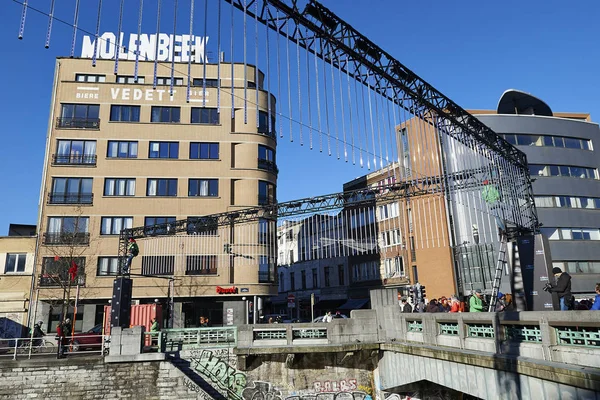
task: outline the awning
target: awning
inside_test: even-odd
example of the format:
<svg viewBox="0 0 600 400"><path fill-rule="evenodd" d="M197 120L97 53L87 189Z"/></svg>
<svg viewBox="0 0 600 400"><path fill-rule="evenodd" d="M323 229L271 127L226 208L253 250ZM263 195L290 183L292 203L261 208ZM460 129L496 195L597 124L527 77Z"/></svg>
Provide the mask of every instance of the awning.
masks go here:
<svg viewBox="0 0 600 400"><path fill-rule="evenodd" d="M325 310L329 310L333 311L338 308L342 304L346 302L346 299L334 299L332 300L321 300L314 305L315 310L316 309Z"/></svg>
<svg viewBox="0 0 600 400"><path fill-rule="evenodd" d="M369 299L349 299L348 301L338 308L338 309L343 310L354 310L363 308L369 301Z"/></svg>

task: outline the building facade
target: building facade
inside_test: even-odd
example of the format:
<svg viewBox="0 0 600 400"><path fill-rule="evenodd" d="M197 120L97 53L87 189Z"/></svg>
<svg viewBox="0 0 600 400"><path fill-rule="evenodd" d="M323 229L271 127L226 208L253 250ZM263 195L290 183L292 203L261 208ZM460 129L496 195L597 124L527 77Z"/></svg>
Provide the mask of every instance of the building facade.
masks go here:
<svg viewBox="0 0 600 400"><path fill-rule="evenodd" d="M36 244L35 226L15 225L11 224L8 236L0 237L0 338L23 337L27 332L26 326L29 326L28 313L32 291L32 278L34 263L35 244ZM0 341L0 347L7 344Z"/></svg>
<svg viewBox="0 0 600 400"><path fill-rule="evenodd" d="M548 236L553 264L572 275L572 288L575 294L590 294L594 292L594 283L600 281L600 182L599 178L600 154L597 149L600 144L600 130L597 123L592 122L589 114L573 113L555 113L541 100L520 91L508 90L503 94L495 111L470 111L480 120L526 154L533 182L533 190L542 233Z"/></svg>
<svg viewBox="0 0 600 400"><path fill-rule="evenodd" d="M39 219L40 240L37 248L36 275L41 300L50 305L47 317L53 329L59 319L60 307L52 306L68 293L71 299L77 290L83 314L76 319L84 322L81 328L86 329L102 321L104 307L112 296L113 281L118 269L119 234L121 229L144 226L148 235L168 233L163 225L179 220L197 221L207 215L275 202L277 177L275 122L267 110L275 111L275 99L262 89L264 75L249 64L192 64L188 92L188 76L176 68L171 78L170 63L159 64L155 83L153 62L120 61L118 74L114 73L114 60L98 60L93 68L90 60L58 58L56 66L41 192ZM140 303L174 301L170 326L197 326L200 315L207 316L215 326L224 323L225 307L244 311L242 296L267 296L276 293L274 260L263 269L263 261L247 262L244 268L235 268L238 261L223 249L224 236L230 234L219 227L202 231L190 231L167 242L150 238L138 241L141 254L132 262L133 300ZM235 321L244 321L246 316L236 312ZM200 251L198 244L214 243Z"/></svg>

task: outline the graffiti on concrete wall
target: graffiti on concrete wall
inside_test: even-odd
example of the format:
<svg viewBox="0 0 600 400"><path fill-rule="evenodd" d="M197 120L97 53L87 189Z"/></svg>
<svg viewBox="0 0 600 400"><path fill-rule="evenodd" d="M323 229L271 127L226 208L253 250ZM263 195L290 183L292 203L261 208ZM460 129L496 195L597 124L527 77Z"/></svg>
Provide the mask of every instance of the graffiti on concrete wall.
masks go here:
<svg viewBox="0 0 600 400"><path fill-rule="evenodd" d="M200 400L212 400L214 399L205 392L196 384L191 380L185 377L184 382L184 386L190 390L197 393L197 399Z"/></svg>
<svg viewBox="0 0 600 400"><path fill-rule="evenodd" d="M281 400L281 392L275 388L272 384L267 382L255 381L253 383L253 387L249 387L245 388L242 392L242 396L244 400Z"/></svg>
<svg viewBox="0 0 600 400"><path fill-rule="evenodd" d="M230 365L229 354L229 349L220 349L216 350L204 350L192 353L191 358L193 368L203 376L207 378L214 384L216 389L220 389L228 394L230 398L242 399L241 395L246 386L247 382L246 375ZM224 351L226 351L226 357Z"/></svg>
<svg viewBox="0 0 600 400"><path fill-rule="evenodd" d="M372 400L371 395L363 392L334 392L330 393L324 393L310 394L294 396L290 396L285 399L288 400Z"/></svg>
<svg viewBox="0 0 600 400"><path fill-rule="evenodd" d="M344 379L337 381L320 381L314 382L313 387L316 392L351 392L357 390L357 379Z"/></svg>

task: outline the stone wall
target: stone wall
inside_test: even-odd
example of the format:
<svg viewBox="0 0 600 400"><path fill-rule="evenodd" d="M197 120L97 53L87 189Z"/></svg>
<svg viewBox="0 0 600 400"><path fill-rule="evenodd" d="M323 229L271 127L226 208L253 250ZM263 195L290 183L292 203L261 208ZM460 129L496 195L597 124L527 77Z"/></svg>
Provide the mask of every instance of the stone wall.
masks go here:
<svg viewBox="0 0 600 400"><path fill-rule="evenodd" d="M1 362L0 367L0 399L67 399L71 400L88 399L169 399L188 400L197 399L197 389L186 386L186 376L169 362L147 362L124 364L106 364L101 360L75 359L61 360L41 360Z"/></svg>
<svg viewBox="0 0 600 400"><path fill-rule="evenodd" d="M224 398L242 400L264 399L277 400L371 400L373 391L373 364L375 360L370 351L342 352L333 353L325 352L294 354L278 351L258 356L235 356L230 348L215 348L202 350L184 351L180 353L181 360L202 380L217 389Z"/></svg>

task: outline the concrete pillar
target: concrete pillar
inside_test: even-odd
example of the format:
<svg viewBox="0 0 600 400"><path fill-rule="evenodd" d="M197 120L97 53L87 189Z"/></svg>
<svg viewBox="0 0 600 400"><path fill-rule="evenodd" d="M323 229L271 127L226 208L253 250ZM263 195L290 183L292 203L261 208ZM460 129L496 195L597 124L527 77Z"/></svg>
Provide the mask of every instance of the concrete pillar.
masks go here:
<svg viewBox="0 0 600 400"><path fill-rule="evenodd" d="M175 328L184 328L184 324L185 324L184 320L183 309L183 303L179 302L174 302L173 307L172 314L173 312L172 319L172 327Z"/></svg>
<svg viewBox="0 0 600 400"><path fill-rule="evenodd" d="M237 326L242 325L246 323L246 300L236 300L232 301L223 301L223 326Z"/></svg>
<svg viewBox="0 0 600 400"><path fill-rule="evenodd" d="M94 327L95 323L96 311L96 304L87 304L79 307L83 308L82 331L85 332Z"/></svg>

